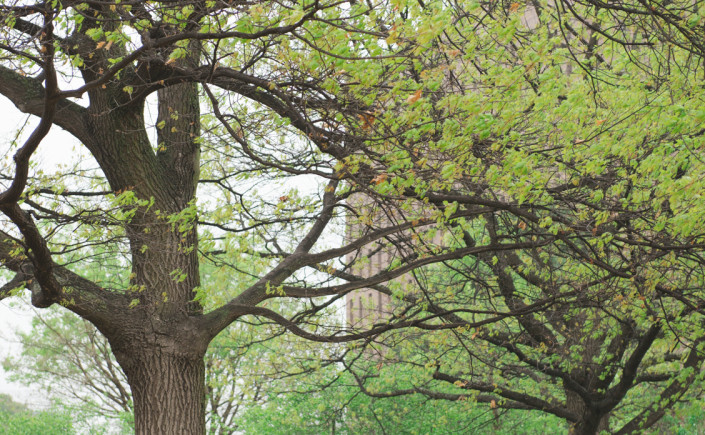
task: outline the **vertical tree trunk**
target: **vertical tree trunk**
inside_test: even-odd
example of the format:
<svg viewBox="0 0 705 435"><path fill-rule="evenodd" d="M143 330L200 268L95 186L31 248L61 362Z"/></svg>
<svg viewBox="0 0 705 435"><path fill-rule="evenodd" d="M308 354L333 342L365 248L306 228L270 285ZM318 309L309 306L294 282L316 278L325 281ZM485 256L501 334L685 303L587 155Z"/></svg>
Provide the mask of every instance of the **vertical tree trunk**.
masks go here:
<svg viewBox="0 0 705 435"><path fill-rule="evenodd" d="M566 408L582 418L576 424L571 427L570 435L593 435L598 434L602 431L609 431L609 414L601 415L597 415L590 411L588 407L580 396L575 392L565 389L566 399Z"/></svg>
<svg viewBox="0 0 705 435"><path fill-rule="evenodd" d="M126 373L133 394L135 423L135 434L142 435L205 434L205 367L203 357L178 355L162 352L154 353L154 347L139 352L134 352L122 360L121 364Z"/></svg>

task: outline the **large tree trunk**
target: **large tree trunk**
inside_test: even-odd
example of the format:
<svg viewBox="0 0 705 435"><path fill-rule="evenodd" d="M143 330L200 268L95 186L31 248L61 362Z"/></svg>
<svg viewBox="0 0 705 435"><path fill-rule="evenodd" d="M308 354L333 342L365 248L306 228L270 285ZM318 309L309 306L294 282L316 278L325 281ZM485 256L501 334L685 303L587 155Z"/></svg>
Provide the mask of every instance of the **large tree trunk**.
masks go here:
<svg viewBox="0 0 705 435"><path fill-rule="evenodd" d="M205 372L204 357L209 338L184 329L190 317L201 313L201 306L193 300L199 283L196 218L190 212L185 218L180 215L191 204L198 180L200 119L198 101L198 87L194 84L183 84L160 90L158 94L159 112L158 146L155 154L144 126L142 103L128 102L119 107L112 107L105 91L92 94L91 109L97 113L93 120L97 144L92 150L104 170L113 191L131 190L139 200L150 202L148 206L139 204L133 217L125 222L125 231L130 243L132 265L127 299L133 302L111 326L97 325L108 339L117 360L126 374L133 396L136 434L205 434ZM118 96L124 97L120 90L115 90Z"/></svg>
<svg viewBox="0 0 705 435"><path fill-rule="evenodd" d="M593 435L598 434L602 431L609 431L609 414L598 415L588 407L580 396L575 392L565 389L566 399L566 406L568 410L579 416L580 420L571 427L570 435Z"/></svg>
<svg viewBox="0 0 705 435"><path fill-rule="evenodd" d="M135 433L139 435L170 434L205 434L205 368L203 355L184 355L161 351L158 345L132 351L129 355L124 354L120 355L119 361L126 374L133 395L135 423Z"/></svg>

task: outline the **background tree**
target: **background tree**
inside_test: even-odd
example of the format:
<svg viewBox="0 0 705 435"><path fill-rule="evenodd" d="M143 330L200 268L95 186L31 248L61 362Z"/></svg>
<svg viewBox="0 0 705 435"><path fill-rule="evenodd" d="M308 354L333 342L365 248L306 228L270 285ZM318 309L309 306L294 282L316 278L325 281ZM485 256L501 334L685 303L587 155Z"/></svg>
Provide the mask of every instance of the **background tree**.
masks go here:
<svg viewBox="0 0 705 435"><path fill-rule="evenodd" d="M3 369L11 374L11 379L45 391L48 397L60 400L66 409L91 418L103 418L115 421L130 422L131 400L128 386L123 374L109 349L107 341L89 324L65 311L59 312L53 311L35 315L31 332L18 334L22 348L22 354L16 358L8 357L3 363Z"/></svg>
<svg viewBox="0 0 705 435"><path fill-rule="evenodd" d="M66 434L73 433L73 419L69 414L62 410L56 410L52 409L37 412L31 410L24 405L13 401L11 397L4 394L0 394L0 418L3 424L0 430L0 434L7 435L19 435L40 433L44 434L53 435Z"/></svg>
<svg viewBox="0 0 705 435"><path fill-rule="evenodd" d="M669 378L655 409L637 413L623 431L652 425L692 383L701 364L702 202L702 90L697 46L673 16L647 16L624 9L607 15L591 5L576 5L571 19L563 19L567 6L537 3L522 14L520 3L368 2L150 2L28 3L2 2L0 92L21 111L41 117L36 129L16 151L0 200L7 225L0 235L0 260L15 275L0 291L4 296L19 287L30 287L37 308L58 303L92 323L107 338L133 392L136 433L202 433L205 429L205 354L209 342L232 323L245 321L283 328L311 341L379 343L386 332L409 328L438 332L420 343L472 330L506 362L559 381L564 400L557 403L513 385L499 392L484 380L493 372L478 371L481 381L459 379L458 387L501 396L495 405L548 411L574 423L577 432L594 433L637 382L650 353L677 339L685 356L681 378ZM363 330L351 330L326 316L348 292L369 287L395 296L399 306L393 316ZM73 134L90 154L91 161L47 175L30 171L30 159L53 124ZM391 281L435 264L456 269L460 259L473 285L456 294L422 282ZM107 264L110 276L98 281L85 272L92 263ZM690 4L671 3L668 7L699 25ZM360 273L374 253L386 254L375 274ZM676 39L642 31L644 21L676 33ZM200 269L204 263L229 272L227 283ZM462 370L447 370L441 359L434 374L460 377ZM608 339L616 350L590 344ZM621 297L630 309L615 315ZM626 41L605 28L631 36Z"/></svg>

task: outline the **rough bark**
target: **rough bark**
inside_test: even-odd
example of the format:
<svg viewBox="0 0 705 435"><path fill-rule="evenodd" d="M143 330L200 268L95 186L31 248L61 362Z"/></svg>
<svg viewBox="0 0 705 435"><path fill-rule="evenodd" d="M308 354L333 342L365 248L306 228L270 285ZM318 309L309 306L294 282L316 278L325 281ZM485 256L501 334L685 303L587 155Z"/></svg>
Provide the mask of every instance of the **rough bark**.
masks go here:
<svg viewBox="0 0 705 435"><path fill-rule="evenodd" d="M570 433L573 435L593 435L598 434L602 431L609 431L609 414L600 414L595 410L588 406L578 394L566 388L566 406L569 411L580 418L578 422L571 427Z"/></svg>
<svg viewBox="0 0 705 435"><path fill-rule="evenodd" d="M205 434L205 368L203 355L184 355L149 346L129 352L116 352L116 357L125 372L132 391L134 406L136 434Z"/></svg>

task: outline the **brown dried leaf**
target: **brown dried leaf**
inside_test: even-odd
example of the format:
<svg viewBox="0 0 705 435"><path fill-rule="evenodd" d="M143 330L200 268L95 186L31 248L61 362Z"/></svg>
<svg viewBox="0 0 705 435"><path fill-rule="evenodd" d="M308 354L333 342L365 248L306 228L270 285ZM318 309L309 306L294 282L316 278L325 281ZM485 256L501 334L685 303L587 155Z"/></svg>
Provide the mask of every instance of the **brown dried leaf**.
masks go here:
<svg viewBox="0 0 705 435"><path fill-rule="evenodd" d="M422 94L422 90L420 89L413 94L407 98L407 103L411 104L417 101L421 98Z"/></svg>

